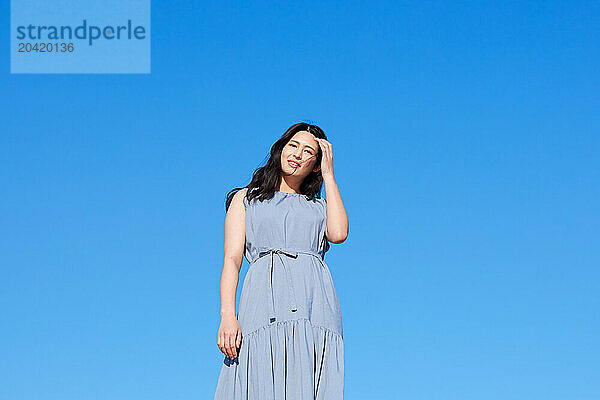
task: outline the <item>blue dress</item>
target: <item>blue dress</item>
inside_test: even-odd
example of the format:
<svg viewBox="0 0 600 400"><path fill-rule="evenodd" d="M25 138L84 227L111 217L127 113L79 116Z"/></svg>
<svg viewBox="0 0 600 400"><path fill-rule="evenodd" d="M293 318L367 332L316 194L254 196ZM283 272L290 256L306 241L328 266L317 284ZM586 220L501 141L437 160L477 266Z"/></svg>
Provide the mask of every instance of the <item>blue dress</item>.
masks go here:
<svg viewBox="0 0 600 400"><path fill-rule="evenodd" d="M255 198L250 203L244 196L246 237L244 254L250 265L243 283L237 316L242 332L241 346L235 359L225 358L221 368L214 400L338 400L344 397L344 353L341 308L329 268L323 259L330 245L325 237L326 219L326 199L309 200L305 195L276 191L272 197L261 202Z"/></svg>

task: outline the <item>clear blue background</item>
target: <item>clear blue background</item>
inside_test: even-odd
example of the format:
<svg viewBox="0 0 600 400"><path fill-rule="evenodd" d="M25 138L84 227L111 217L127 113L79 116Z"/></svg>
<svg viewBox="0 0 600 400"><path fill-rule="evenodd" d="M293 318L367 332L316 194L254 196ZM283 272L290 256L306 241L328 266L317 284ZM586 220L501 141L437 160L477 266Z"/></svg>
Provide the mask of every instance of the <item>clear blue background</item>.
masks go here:
<svg viewBox="0 0 600 400"><path fill-rule="evenodd" d="M152 2L152 73L148 75L9 75L8 28L0 30L6 49L0 53L1 132L0 279L0 398L8 400L51 399L169 400L212 399L223 357L215 343L220 318L219 281L223 258L224 201L227 190L248 183L253 170L264 162L271 144L294 122L309 120L323 127L334 148L334 172L351 222L348 241L332 246L327 256L342 305L345 343L346 399L578 399L600 399L600 250L599 207L600 58L597 2L308 2L296 3ZM1 3L2 21L8 21L9 6ZM244 260L241 280L249 267Z"/></svg>

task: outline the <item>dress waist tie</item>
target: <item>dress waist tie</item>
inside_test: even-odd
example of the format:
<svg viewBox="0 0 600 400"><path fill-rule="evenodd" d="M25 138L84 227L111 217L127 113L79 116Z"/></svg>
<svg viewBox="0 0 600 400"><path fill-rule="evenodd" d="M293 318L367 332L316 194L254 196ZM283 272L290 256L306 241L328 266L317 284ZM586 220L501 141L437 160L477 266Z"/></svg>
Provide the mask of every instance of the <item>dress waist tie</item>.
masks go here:
<svg viewBox="0 0 600 400"><path fill-rule="evenodd" d="M291 305L291 312L295 312L298 310L297 305L295 291L289 271L283 256L294 258L297 258L301 254L307 254L316 257L323 264L323 259L320 253L308 250L309 251L291 250L287 250L279 248L261 248L257 258L252 263L256 262L260 258L268 254L271 256L271 259L269 271L270 276L269 279L269 291L271 299L271 314L269 318L269 323L275 322L276 318L275 303L273 287L273 280L274 259L275 253L279 257L285 272L289 290L292 298Z"/></svg>

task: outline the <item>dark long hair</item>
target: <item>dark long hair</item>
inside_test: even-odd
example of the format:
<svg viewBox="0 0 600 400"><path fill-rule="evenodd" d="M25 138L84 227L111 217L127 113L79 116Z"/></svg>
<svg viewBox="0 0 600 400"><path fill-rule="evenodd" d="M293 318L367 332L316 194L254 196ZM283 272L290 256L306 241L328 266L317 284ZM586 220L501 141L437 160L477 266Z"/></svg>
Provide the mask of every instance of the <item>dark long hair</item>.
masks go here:
<svg viewBox="0 0 600 400"><path fill-rule="evenodd" d="M282 172L281 165L281 154L284 147L295 134L300 131L307 131L313 134L317 138L327 139L326 135L320 127L304 122L291 125L286 131L272 146L270 152L270 157L264 166L257 168L254 172L251 182L245 186L247 189L246 197L248 201L256 198L261 201L272 197L275 191L279 190ZM309 175L306 176L300 187L300 193L306 196L308 200L319 199L323 180L320 168L317 172L312 171ZM225 206L226 212L236 192L244 188L240 187L231 190L227 195ZM315 165L320 165L322 153L319 145Z"/></svg>

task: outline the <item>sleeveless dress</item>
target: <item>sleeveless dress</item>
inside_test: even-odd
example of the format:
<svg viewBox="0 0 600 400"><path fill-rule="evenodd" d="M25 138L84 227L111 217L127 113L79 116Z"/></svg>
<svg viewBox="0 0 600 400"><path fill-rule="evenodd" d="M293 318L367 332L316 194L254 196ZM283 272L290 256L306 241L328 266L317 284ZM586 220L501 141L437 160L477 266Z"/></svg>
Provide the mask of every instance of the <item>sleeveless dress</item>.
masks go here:
<svg viewBox="0 0 600 400"><path fill-rule="evenodd" d="M276 191L272 197L261 202L255 198L250 203L244 196L246 237L244 254L250 265L242 287L237 316L242 332L242 340L236 359L225 358L221 368L214 400L337 400L344 397L344 353L341 308L329 268L323 259L330 245L325 237L326 219L326 200L318 197L310 201L305 195Z"/></svg>

